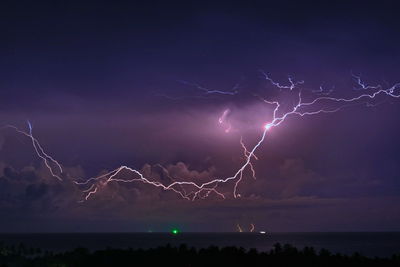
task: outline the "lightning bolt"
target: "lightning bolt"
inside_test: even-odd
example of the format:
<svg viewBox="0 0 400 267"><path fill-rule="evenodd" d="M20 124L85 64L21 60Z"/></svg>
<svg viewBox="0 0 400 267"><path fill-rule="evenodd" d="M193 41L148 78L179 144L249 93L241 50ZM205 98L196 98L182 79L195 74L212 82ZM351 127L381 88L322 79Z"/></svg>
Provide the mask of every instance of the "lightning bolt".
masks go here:
<svg viewBox="0 0 400 267"><path fill-rule="evenodd" d="M33 132L33 128L31 123L28 119L27 123L28 125L28 132L23 131L12 125L7 125L1 128L5 129L8 128L14 129L17 132L27 137L31 140L34 150L39 158L42 159L42 160L52 176L57 179L61 181L64 180L58 175L63 173L63 169L60 163L48 154L45 151L38 141L33 135L32 130ZM56 173L58 172L59 174Z"/></svg>
<svg viewBox="0 0 400 267"><path fill-rule="evenodd" d="M288 76L289 85L281 85L280 83L276 82L269 77L269 75L262 70L260 70L260 71L266 80L267 80L274 86L281 90L284 89L288 89L291 91L297 87L299 85L304 84L304 81L300 80L295 82L292 77Z"/></svg>
<svg viewBox="0 0 400 267"><path fill-rule="evenodd" d="M243 149L244 154L244 158L247 158L248 157L250 152L248 150L245 145L243 141L243 140L242 136L240 139L240 143ZM253 178L256 179L256 174L253 164L250 162L249 164L252 175ZM258 160L258 157L254 154L251 156L256 160Z"/></svg>
<svg viewBox="0 0 400 267"><path fill-rule="evenodd" d="M272 108L271 118L265 122L261 128L261 133L259 139L251 148L247 148L244 143L241 137L240 144L243 150L244 161L237 171L231 176L223 178L215 178L203 183L198 183L194 182L188 176L187 180L179 181L171 176L166 168L159 165L171 180L169 183L163 183L146 176L139 170L123 165L104 174L87 179L71 178L74 184L81 189L83 196L82 202L101 192L102 188L112 182L123 183L132 183L137 182L146 184L166 191L170 191L175 193L184 199L191 200L206 198L213 194L223 199L226 199L226 193L220 191L219 186L223 184L233 183L233 197L237 198L241 196L238 192L238 188L245 174L245 170L249 170L255 179L255 172L252 160L258 159L255 153L263 143L267 136L269 131L285 122L290 117L301 117L315 115L325 113L334 113L347 107L364 104L368 106L376 106L367 102L381 95L393 98L400 98L399 92L397 92L400 87L400 83L397 83L385 89L380 85L374 86L366 85L362 80L360 76L352 75L357 84L363 91L367 89L369 93L360 94L355 97L347 98L339 98L333 97L328 94L320 94L325 91L321 88L316 92L319 96L310 101L305 101L303 98L302 89L297 86L303 85L305 81L296 81L290 77L288 79L289 85L283 85L271 79L265 72L261 71L267 81L281 91L286 90L295 95L294 103L288 107L279 101L265 99L258 96L261 101ZM33 135L32 125L28 120L28 132L23 131L12 125L8 125L2 128L11 128L29 138L37 155L44 163L53 177L61 181L61 175L63 171L61 164L48 154ZM236 94L236 90L229 93L222 91L207 89L196 84L191 84L207 94ZM224 120L228 113L228 108L217 121L221 124ZM328 108L323 105L329 103L338 105L333 108ZM240 225L236 225L241 232Z"/></svg>

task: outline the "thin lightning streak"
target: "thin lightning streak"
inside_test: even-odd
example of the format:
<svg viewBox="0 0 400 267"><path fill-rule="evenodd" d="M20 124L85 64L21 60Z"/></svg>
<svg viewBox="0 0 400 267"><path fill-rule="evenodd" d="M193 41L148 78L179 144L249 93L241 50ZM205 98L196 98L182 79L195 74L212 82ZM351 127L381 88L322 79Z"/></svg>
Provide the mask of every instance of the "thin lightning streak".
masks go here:
<svg viewBox="0 0 400 267"><path fill-rule="evenodd" d="M179 82L186 85L192 86L202 91L206 94L213 94L232 95L236 95L238 92L239 84L235 84L231 90L229 91L215 90L206 88L196 83L191 83L187 81L181 80L177 81Z"/></svg>
<svg viewBox="0 0 400 267"><path fill-rule="evenodd" d="M16 127L12 125L7 125L2 128L9 128L13 129L17 132L22 134L30 138L34 149L38 157L42 159L45 165L49 171L51 175L61 181L63 180L60 176L56 174L56 172L51 165L52 162L58 169L60 173L63 173L63 169L60 163L44 151L44 150L38 141L33 135L32 130L33 129L32 125L28 120L27 122L29 131L28 133L19 129Z"/></svg>
<svg viewBox="0 0 400 267"><path fill-rule="evenodd" d="M85 200L88 200L91 195L96 193L98 191L98 187L97 186L93 189L95 190L91 190L87 191L87 195L85 196Z"/></svg>
<svg viewBox="0 0 400 267"><path fill-rule="evenodd" d="M82 192L86 193L90 191L93 191L91 190L95 188L95 184L92 184L89 188L82 191Z"/></svg>
<svg viewBox="0 0 400 267"><path fill-rule="evenodd" d="M229 91L215 90L209 89L200 85L196 83L192 83L182 80L178 80L179 83L193 87L194 87L205 93L203 95L187 96L181 96L179 97L158 93L155 95L157 96L166 98L170 100L176 101L193 98L194 99L209 99L213 97L217 97L217 95L230 95L232 96L238 94L240 86L239 83L235 84Z"/></svg>
<svg viewBox="0 0 400 267"><path fill-rule="evenodd" d="M38 148L42 154L46 158L48 159L56 165L61 173L63 173L63 170L60 163L53 158L44 151L40 144L33 136L32 130L33 130L32 124L31 124L29 120L26 122L28 123L29 131L29 135L28 135L31 139L36 152L38 152ZM18 130L17 128L16 130Z"/></svg>
<svg viewBox="0 0 400 267"><path fill-rule="evenodd" d="M198 184L194 182L182 181L183 182L175 181L168 185L165 185L160 182L156 181L151 181L150 178L145 177L141 172L135 169L131 168L127 166L122 166L101 176L91 178L84 182L80 182L74 181L75 184L80 185L88 184L91 181L95 181L103 179L101 178L106 178L105 184L112 182L121 182L128 183L137 181L142 183L149 184L162 189L166 191L172 191L178 194L183 198L189 200L195 200L201 192L213 192L219 196L224 199L225 195L216 190L216 187L219 182L226 182L221 179L216 179L202 184ZM198 190L187 194L176 189L174 187L183 185L195 187ZM139 178L123 179L116 177L123 171L128 171L132 173ZM91 194L87 194L85 197L86 201L90 196Z"/></svg>
<svg viewBox="0 0 400 267"><path fill-rule="evenodd" d="M248 156L249 152L245 145L243 141L243 140L242 136L240 139L240 143L243 149L244 153L244 157L246 158ZM253 165L250 161L249 167L250 165L250 169L252 173L252 176L255 180L256 178L256 173ZM253 154L254 159L258 160L257 156Z"/></svg>
<svg viewBox="0 0 400 267"><path fill-rule="evenodd" d="M356 75L352 73L352 76L353 78L357 83L359 87L360 88L353 88L356 90L361 90L376 89L374 90L382 88L381 85L371 86L366 84L362 81L361 76Z"/></svg>
<svg viewBox="0 0 400 267"><path fill-rule="evenodd" d="M160 164L156 164L156 167L157 165L160 169L161 167L161 169L171 181L175 182L177 180L171 176L169 172L165 167ZM180 185L181 190L182 190L185 196L190 195L190 193L188 194L187 195L186 191L183 186Z"/></svg>
<svg viewBox="0 0 400 267"><path fill-rule="evenodd" d="M304 81L296 81L298 82L293 81L292 77L290 77L289 75L288 80L290 84L291 85L281 85L280 83L276 82L270 78L268 74L261 70L260 71L266 80L267 80L273 85L276 87L281 90L284 89L288 89L291 91L296 88L297 84L298 85L304 84Z"/></svg>
<svg viewBox="0 0 400 267"><path fill-rule="evenodd" d="M255 226L252 222L250 225L250 232L254 232L255 228Z"/></svg>
<svg viewBox="0 0 400 267"><path fill-rule="evenodd" d="M391 97L396 98L400 98L400 95L395 95L394 92L396 89L400 88L400 83L397 83L391 87L387 89L381 89L370 94L363 94L353 98L337 98L325 96L323 97L319 97L310 102L302 102L301 98L300 96L300 101L298 104L297 109L301 107L308 106L312 105L318 102L325 100L336 102L345 102L349 103L350 102L354 102L363 98L367 98L372 99L376 97L377 95L381 94L385 94Z"/></svg>

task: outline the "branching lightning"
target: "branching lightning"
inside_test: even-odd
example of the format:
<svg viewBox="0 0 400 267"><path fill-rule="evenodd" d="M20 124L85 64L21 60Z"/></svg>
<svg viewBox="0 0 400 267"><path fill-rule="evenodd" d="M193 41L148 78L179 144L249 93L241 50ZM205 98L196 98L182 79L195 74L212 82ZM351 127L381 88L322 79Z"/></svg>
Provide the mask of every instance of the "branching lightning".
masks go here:
<svg viewBox="0 0 400 267"><path fill-rule="evenodd" d="M295 89L298 85L304 84L304 81L300 80L301 81L294 81L294 79L292 77L288 76L289 85L283 85L277 82L276 82L269 77L269 75L262 70L260 70L260 71L266 80L268 80L272 85L281 90L284 89L288 89L291 91Z"/></svg>
<svg viewBox="0 0 400 267"><path fill-rule="evenodd" d="M300 117L325 113L333 113L350 106L365 104L369 106L376 106L368 102L380 95L392 98L400 98L399 83L385 89L381 85L371 86L364 83L359 75L352 75L359 89L368 92L349 98L337 98L331 96L332 90L325 90L321 87L314 91L314 98L308 101L303 99L303 91L300 87L305 81L295 81L292 77L288 78L289 85L284 85L271 79L267 73L261 71L265 79L280 91L285 90L293 94L295 101L289 108L280 101L260 98L264 103L272 108L270 117L260 128L261 133L257 142L248 149L241 137L240 144L243 151L244 161L233 175L223 178L215 178L203 183L196 183L189 177L182 181L171 176L165 167L158 165L171 181L167 184L145 176L141 171L124 165L98 176L87 179L71 178L73 183L82 191L82 202L90 199L110 183L141 183L175 193L183 199L192 200L206 198L212 194L223 199L227 197L228 192L222 192L221 185L233 184L232 194L234 198L239 198L238 188L245 175L246 170L250 173L252 177L256 179L256 172L252 160L258 160L255 153L263 143L270 131L280 125L290 117ZM62 165L45 151L37 139L33 136L31 124L28 120L28 132L23 131L12 125L8 125L2 128L10 128L30 139L36 154L42 160L52 176L61 181L63 172ZM232 95L237 94L237 85L230 91L210 90L199 85L181 81L188 85L194 86L206 94L217 94ZM226 124L226 117L231 110L226 109L218 119L219 124ZM250 232L255 231L252 223ZM231 126L230 126L224 131L229 132ZM239 224L237 230L242 231Z"/></svg>
<svg viewBox="0 0 400 267"><path fill-rule="evenodd" d="M3 129L8 128L14 129L17 132L24 135L29 138L30 138L33 146L34 150L39 158L42 160L52 176L57 179L61 181L64 180L59 176L63 173L63 169L60 163L44 151L38 140L34 137L32 132L33 128L31 123L27 120L28 128L28 132L23 131L12 125L7 125L3 127Z"/></svg>

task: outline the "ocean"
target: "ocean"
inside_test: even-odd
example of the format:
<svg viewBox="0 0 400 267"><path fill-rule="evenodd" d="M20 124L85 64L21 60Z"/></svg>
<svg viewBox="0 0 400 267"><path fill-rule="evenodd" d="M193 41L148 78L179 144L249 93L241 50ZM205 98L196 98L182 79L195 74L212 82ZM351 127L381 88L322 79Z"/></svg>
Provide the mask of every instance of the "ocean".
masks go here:
<svg viewBox="0 0 400 267"><path fill-rule="evenodd" d="M269 233L265 234L255 233L180 233L176 235L168 233L71 233L19 234L0 234L0 243L9 245L22 243L28 246L56 252L64 251L73 249L77 247L83 247L93 250L109 248L151 248L168 244L175 246L182 244L186 244L198 248L204 248L213 245L221 247L228 246L234 246L246 248L246 249L255 248L260 251L268 251L275 243L290 244L300 248L307 246L312 246L317 250L324 248L336 253L350 254L357 252L365 256L372 257L390 257L395 253L400 254L400 232L319 232L317 233Z"/></svg>

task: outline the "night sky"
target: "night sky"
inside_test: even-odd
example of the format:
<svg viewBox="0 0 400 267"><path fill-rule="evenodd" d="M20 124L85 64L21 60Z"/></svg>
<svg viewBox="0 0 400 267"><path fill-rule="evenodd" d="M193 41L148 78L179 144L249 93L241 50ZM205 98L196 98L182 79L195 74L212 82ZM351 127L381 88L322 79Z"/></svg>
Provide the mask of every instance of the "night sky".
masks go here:
<svg viewBox="0 0 400 267"><path fill-rule="evenodd" d="M233 198L232 183L221 189L228 197L224 200L214 194L205 199L189 201L172 192L141 183L110 183L82 203L82 192L71 182L70 177L89 178L124 165L149 173L152 178L166 184L170 182L156 166L161 163L177 180L202 182L234 174L244 161L240 138L251 148L263 132L263 124L271 119L272 108L261 101L259 96L272 99L281 93L262 76L261 69L281 84L288 84L288 77L305 81L301 86L305 91L333 89L334 97L348 97L361 94L352 74L359 75L366 84L388 87L400 81L400 18L395 1L326 1L317 4L305 1L187 1L182 3L167 1L5 1L0 4L0 126L11 124L27 132L27 119L33 124L33 133L45 150L63 165L68 175L62 182L55 179L35 153L30 139L8 128L0 130L0 232L89 232L166 231L176 226L185 231L235 231L238 223L247 230L253 222L257 230L276 231L400 231L400 127L399 123L400 99L381 96L366 104L347 107L335 113L291 118L269 132L265 141L255 153L259 160L252 161L258 177L255 181L247 171L238 188L241 197ZM205 94L195 83L211 90L237 91L237 94ZM229 109L224 124L217 123L221 113Z"/></svg>

